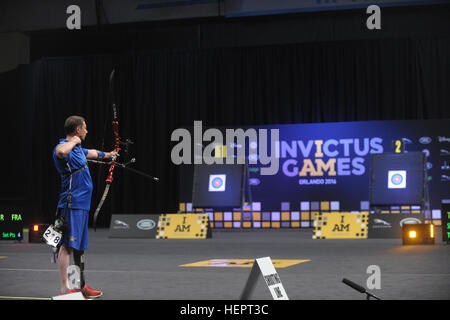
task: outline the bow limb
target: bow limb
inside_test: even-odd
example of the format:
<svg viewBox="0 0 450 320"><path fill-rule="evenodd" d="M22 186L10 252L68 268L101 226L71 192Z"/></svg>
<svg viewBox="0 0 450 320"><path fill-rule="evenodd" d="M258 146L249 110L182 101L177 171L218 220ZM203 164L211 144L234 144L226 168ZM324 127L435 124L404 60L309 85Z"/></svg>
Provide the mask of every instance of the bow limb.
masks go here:
<svg viewBox="0 0 450 320"><path fill-rule="evenodd" d="M113 82L115 70L113 69L110 75L109 82L110 91L110 95L112 100L113 118L112 125L114 136L114 151L120 151L119 123L117 113L117 108L115 102L113 88ZM96 225L99 213L104 202L108 194L111 185L113 181L113 175L116 164L116 158L113 158L110 166L108 172L108 176L107 176L105 189L102 197L95 211L93 219L94 230L96 230Z"/></svg>
<svg viewBox="0 0 450 320"><path fill-rule="evenodd" d="M100 201L95 211L94 216L94 229L96 232L96 224L98 216L98 215L103 204L108 194L110 187L111 184L106 184L104 192Z"/></svg>

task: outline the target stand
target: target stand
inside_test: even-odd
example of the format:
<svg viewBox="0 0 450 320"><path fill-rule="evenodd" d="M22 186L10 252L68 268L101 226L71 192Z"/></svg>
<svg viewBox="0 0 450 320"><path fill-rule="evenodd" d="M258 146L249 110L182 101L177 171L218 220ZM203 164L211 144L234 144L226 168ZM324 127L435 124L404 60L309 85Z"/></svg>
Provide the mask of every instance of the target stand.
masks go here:
<svg viewBox="0 0 450 320"><path fill-rule="evenodd" d="M426 155L422 152L399 152L395 153L371 154L370 179L370 192L369 238L384 238L401 237L399 230L403 223L423 223L423 220L431 219L430 201L428 183L426 160Z"/></svg>
<svg viewBox="0 0 450 320"><path fill-rule="evenodd" d="M194 165L192 200L192 205L195 209L199 208L203 209L207 208L224 209L242 208L246 202L252 207L252 201L251 190L249 182L249 172L247 162L244 164L213 164L209 165L205 164L198 165Z"/></svg>

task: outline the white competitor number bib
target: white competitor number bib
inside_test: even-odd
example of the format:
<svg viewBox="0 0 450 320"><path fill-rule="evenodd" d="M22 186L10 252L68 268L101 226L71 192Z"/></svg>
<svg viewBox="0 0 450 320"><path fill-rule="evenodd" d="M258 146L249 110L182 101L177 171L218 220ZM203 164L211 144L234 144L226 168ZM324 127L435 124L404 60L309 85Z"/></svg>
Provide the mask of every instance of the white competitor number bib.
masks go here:
<svg viewBox="0 0 450 320"><path fill-rule="evenodd" d="M56 247L59 243L61 241L62 235L61 233L55 230L54 230L52 225L50 225L46 230L43 235L43 237L47 244L53 247Z"/></svg>

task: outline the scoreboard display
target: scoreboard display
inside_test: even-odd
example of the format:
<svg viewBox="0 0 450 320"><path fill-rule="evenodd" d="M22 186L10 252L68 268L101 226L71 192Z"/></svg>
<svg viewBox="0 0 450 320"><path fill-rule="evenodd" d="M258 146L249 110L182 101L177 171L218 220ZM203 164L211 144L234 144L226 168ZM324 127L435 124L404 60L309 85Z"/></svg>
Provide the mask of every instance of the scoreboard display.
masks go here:
<svg viewBox="0 0 450 320"><path fill-rule="evenodd" d="M23 218L21 213L0 211L0 240L23 240Z"/></svg>
<svg viewBox="0 0 450 320"><path fill-rule="evenodd" d="M442 231L443 241L447 243L448 245L450 242L450 200L443 200L441 206L441 211Z"/></svg>

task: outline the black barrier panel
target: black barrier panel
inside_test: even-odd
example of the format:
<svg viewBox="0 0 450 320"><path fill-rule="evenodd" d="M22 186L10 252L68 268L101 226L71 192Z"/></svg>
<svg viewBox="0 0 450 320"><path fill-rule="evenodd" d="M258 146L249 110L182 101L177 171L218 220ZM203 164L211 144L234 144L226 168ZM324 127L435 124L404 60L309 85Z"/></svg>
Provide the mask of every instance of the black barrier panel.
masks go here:
<svg viewBox="0 0 450 320"><path fill-rule="evenodd" d="M374 213L369 215L368 238L376 238L380 239L385 238L402 238L402 226L405 224L420 224L424 223L423 214L388 214Z"/></svg>
<svg viewBox="0 0 450 320"><path fill-rule="evenodd" d="M155 239L156 235L159 218L160 214L114 214L111 219L109 233L109 238L150 238Z"/></svg>

